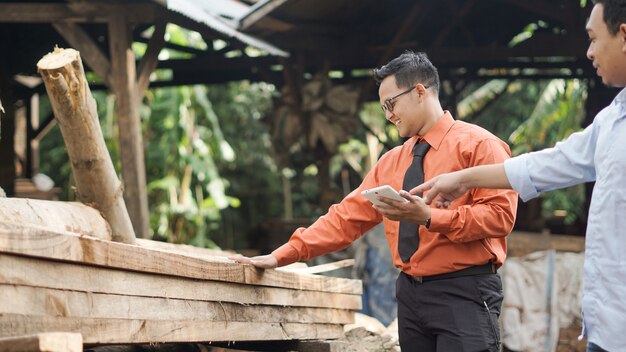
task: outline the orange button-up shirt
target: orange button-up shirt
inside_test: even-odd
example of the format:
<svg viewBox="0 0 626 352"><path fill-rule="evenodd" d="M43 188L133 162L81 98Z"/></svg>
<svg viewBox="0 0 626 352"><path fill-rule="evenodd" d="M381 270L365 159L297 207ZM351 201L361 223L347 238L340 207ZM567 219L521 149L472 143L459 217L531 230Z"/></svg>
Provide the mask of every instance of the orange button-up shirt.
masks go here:
<svg viewBox="0 0 626 352"><path fill-rule="evenodd" d="M271 253L277 258L279 266L311 258L345 248L367 231L382 221L395 266L411 276L427 276L456 271L471 266L493 262L500 266L506 258L506 245L505 236L510 233L514 224L518 197L514 191L495 189L474 189L457 199L446 209L431 208L431 221L429 229L419 226L419 247L407 264L402 261L397 251L399 222L384 218L360 192L364 190L387 184L397 190L401 189L405 172L413 160L412 148L421 137L414 136L401 145L384 154L365 178L361 185L339 203L330 207L329 212L309 227L297 229L288 242ZM423 137L431 146L424 159L425 181L440 174L478 165L500 163L509 158L511 153L508 145L483 128L453 119L447 110L439 120Z"/></svg>

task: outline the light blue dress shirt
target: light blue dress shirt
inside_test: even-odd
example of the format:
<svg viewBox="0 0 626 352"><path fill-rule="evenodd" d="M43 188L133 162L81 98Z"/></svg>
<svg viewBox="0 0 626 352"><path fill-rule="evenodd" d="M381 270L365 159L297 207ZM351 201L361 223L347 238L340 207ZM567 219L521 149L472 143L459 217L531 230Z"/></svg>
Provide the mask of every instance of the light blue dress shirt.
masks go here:
<svg viewBox="0 0 626 352"><path fill-rule="evenodd" d="M552 148L519 156L505 161L505 171L510 183L524 201L537 197L539 193L565 187L584 182L595 181L589 212L586 240L583 294L583 332L588 336L588 340L608 351L626 351L626 89L622 89L610 105L597 115L593 123L583 131L575 133Z"/></svg>

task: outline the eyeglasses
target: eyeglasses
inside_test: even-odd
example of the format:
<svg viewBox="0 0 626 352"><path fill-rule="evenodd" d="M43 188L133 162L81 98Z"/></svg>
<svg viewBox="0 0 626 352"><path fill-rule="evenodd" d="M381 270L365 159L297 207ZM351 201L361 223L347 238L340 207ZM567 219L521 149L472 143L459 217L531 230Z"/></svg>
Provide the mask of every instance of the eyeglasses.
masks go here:
<svg viewBox="0 0 626 352"><path fill-rule="evenodd" d="M383 112L388 113L386 112L392 113L396 99L405 94L410 92L411 91L417 87L413 86L386 100L385 101L381 107L383 111ZM428 89L430 87L428 86L424 86L424 89Z"/></svg>

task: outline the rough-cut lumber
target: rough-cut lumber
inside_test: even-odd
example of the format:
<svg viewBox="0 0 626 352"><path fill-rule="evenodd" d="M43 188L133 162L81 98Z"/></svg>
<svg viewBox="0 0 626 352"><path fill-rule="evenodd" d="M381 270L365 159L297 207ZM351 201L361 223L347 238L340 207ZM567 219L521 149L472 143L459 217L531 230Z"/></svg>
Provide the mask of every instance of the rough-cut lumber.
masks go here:
<svg viewBox="0 0 626 352"><path fill-rule="evenodd" d="M339 293L362 294L362 286L360 281L340 278L325 277L317 275L299 274L269 269L265 270L233 262L223 257L200 258L162 251L155 251L133 245L101 240L89 237L81 237L74 234L57 232L39 228L22 231L10 231L0 228L0 252L26 255L131 270L200 279L250 284L257 285Z"/></svg>
<svg viewBox="0 0 626 352"><path fill-rule="evenodd" d="M346 267L353 266L355 261L352 259L347 259L339 261L323 264L318 265L309 267L300 267L286 268L282 268L282 270L294 272L299 273L304 273L313 274L322 273L335 270Z"/></svg>
<svg viewBox="0 0 626 352"><path fill-rule="evenodd" d="M585 248L585 236L556 235L556 234L513 231L507 238L507 252L509 256L522 256L537 251L552 249L559 251L582 252Z"/></svg>
<svg viewBox="0 0 626 352"><path fill-rule="evenodd" d="M96 105L86 80L80 55L77 50L69 49L64 50L56 48L54 52L47 54L37 64L39 72L43 78L54 113L59 122L71 162L79 200L84 203L93 203L101 212L112 228L113 240L128 243L134 243L135 235L122 195L122 185L116 174L102 135L97 114Z"/></svg>
<svg viewBox="0 0 626 352"><path fill-rule="evenodd" d="M198 257L216 256L225 257L236 255L235 252L204 248L182 244L176 244L165 242L138 238L136 240L136 244L142 247L154 250L158 250L176 253Z"/></svg>
<svg viewBox="0 0 626 352"><path fill-rule="evenodd" d="M253 306L227 302L178 299L116 295L88 292L73 291L24 286L0 283L0 313L5 314L22 314L32 316L55 316L71 318L86 318L93 317L111 319L175 320L194 321L290 323L311 323L350 324L354 322L354 313L348 310L305 307L295 308L280 306L257 305Z"/></svg>
<svg viewBox="0 0 626 352"><path fill-rule="evenodd" d="M69 263L58 262L7 254L0 254L0 282L5 284L77 291L93 293L178 299L229 302L246 305L275 305L282 306L332 308L355 310L361 309L361 296L357 295L325 292L298 290L284 288L255 286L242 284L200 280L98 267Z"/></svg>
<svg viewBox="0 0 626 352"><path fill-rule="evenodd" d="M344 326L354 321L354 311L360 308L360 281L323 276L257 269L219 257L188 255L97 239L65 232L56 232L40 227L23 228L22 232L0 228L0 337L63 331L80 333L85 344L134 344L248 341L321 340L342 338Z"/></svg>
<svg viewBox="0 0 626 352"><path fill-rule="evenodd" d="M7 352L83 352L82 336L78 333L56 332L50 332L48 333L42 333L35 335L11 337L9 338L0 338L0 351Z"/></svg>
<svg viewBox="0 0 626 352"><path fill-rule="evenodd" d="M56 231L67 231L81 235L85 235L107 240L111 240L111 230L108 224L101 215L98 210L84 204L76 202L64 202L17 198L0 198L0 227L8 231L24 229L40 226Z"/></svg>
<svg viewBox="0 0 626 352"><path fill-rule="evenodd" d="M0 319L0 336L9 336L17 334L24 335L54 330L77 331L81 333L85 344L144 343L224 341L284 340L295 339L299 340L340 338L344 335L342 325L334 324L269 323L247 322L170 321L80 318L50 317L29 316L10 314L1 314Z"/></svg>

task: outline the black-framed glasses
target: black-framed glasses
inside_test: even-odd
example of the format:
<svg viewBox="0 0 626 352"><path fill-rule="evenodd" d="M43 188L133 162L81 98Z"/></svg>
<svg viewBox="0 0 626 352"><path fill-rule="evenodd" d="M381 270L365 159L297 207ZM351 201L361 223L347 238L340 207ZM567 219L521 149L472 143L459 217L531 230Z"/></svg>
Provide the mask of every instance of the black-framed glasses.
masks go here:
<svg viewBox="0 0 626 352"><path fill-rule="evenodd" d="M388 112L391 113L393 110L395 102L396 99L405 94L411 92L414 88L415 90L416 86L413 86L386 100L385 101L381 107L384 113ZM424 86L424 89L428 89L430 87L428 86Z"/></svg>

